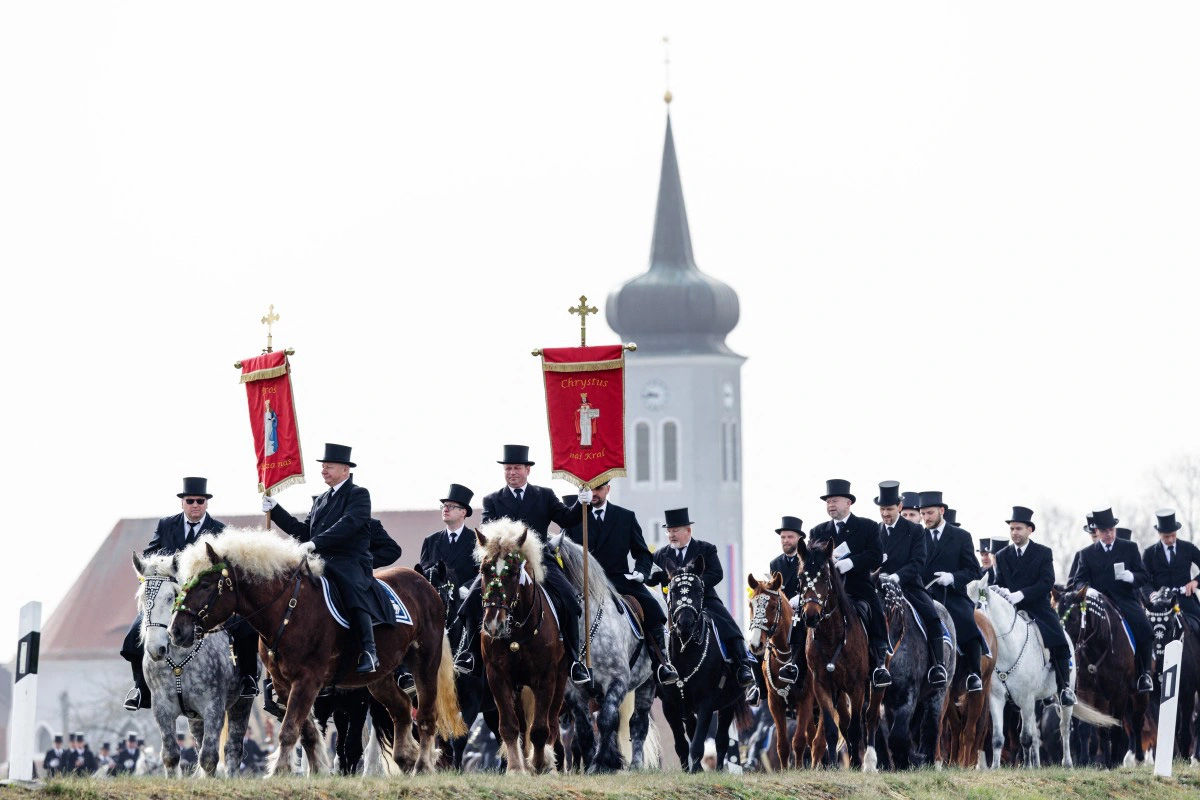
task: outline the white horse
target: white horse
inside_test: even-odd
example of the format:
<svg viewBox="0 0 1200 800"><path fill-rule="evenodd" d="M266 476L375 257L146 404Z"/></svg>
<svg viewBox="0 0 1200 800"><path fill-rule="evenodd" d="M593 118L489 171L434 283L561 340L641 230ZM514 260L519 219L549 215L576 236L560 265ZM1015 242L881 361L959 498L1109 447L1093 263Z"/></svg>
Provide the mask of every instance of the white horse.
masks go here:
<svg viewBox="0 0 1200 800"><path fill-rule="evenodd" d="M998 768L1004 740L1003 722L1005 702L1010 700L1020 709L1021 719L1020 739L1024 766L1032 768L1040 767L1040 734L1035 709L1036 701L1056 696L1057 688L1053 666L1046 654L1037 625L985 580L981 579L967 584L967 595L981 608L996 630L998 644L990 690L990 705L993 735L992 769ZM1072 716L1098 726L1116 726L1116 720L1083 703L1060 708L1059 732L1062 739L1063 756L1062 767L1073 767L1069 737ZM1067 637L1071 653L1070 688L1074 689L1076 678L1073 642Z"/></svg>

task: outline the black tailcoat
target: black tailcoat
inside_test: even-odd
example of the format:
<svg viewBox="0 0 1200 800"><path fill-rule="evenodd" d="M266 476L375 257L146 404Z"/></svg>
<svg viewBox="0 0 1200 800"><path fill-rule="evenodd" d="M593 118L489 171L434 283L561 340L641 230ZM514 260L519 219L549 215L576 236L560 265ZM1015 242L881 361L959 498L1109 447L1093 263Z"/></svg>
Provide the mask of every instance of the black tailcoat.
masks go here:
<svg viewBox="0 0 1200 800"><path fill-rule="evenodd" d="M783 579L781 590L789 600L795 596L799 590L799 556L795 555L789 557L781 553L771 561L769 569L771 574L779 573Z"/></svg>
<svg viewBox="0 0 1200 800"><path fill-rule="evenodd" d="M900 516L889 534L883 522L879 523L879 534L884 556L878 571L898 576L903 593L924 625L929 639L936 641L940 640L941 632L940 620L930 594L925 588L921 577L927 561L926 535L922 527Z"/></svg>
<svg viewBox="0 0 1200 800"><path fill-rule="evenodd" d="M688 544L682 563L678 558L676 549L668 544L654 552L652 559L663 571L647 582L666 586L669 582L668 571L678 570L702 556L704 560L704 571L701 577L705 588L703 606L713 620L720 636L726 642L737 640L734 646L743 647L744 634L716 592L715 587L723 578L723 570L716 546L693 537Z"/></svg>
<svg viewBox="0 0 1200 800"><path fill-rule="evenodd" d="M1110 552L1106 552L1102 542L1098 541L1081 552L1080 563L1073 582L1075 588L1086 586L1096 589L1116 605L1132 630L1140 659L1146 659L1152 643L1152 632L1143 607L1137 593L1138 588L1147 584L1148 577L1142 562L1140 550L1132 541L1115 539ZM1114 565L1121 561L1134 577L1132 584L1117 580L1115 576Z"/></svg>
<svg viewBox="0 0 1200 800"><path fill-rule="evenodd" d="M507 486L484 497L482 505L482 519L484 523L505 517L523 522L546 539L551 521L565 531L580 522L583 507L577 502L568 509L551 489L527 484L520 504Z"/></svg>
<svg viewBox="0 0 1200 800"><path fill-rule="evenodd" d="M946 607L955 625L958 645L980 638L981 634L974 620L975 605L966 594L967 584L982 577L981 569L975 554L973 537L967 530L946 524L939 541L935 543L929 529L924 532L927 554L926 564L921 576L923 585L934 579L934 572L950 572L954 579L952 585L944 587L935 584L928 589L932 597Z"/></svg>
<svg viewBox="0 0 1200 800"><path fill-rule="evenodd" d="M1024 554L1018 557L1016 546L1005 547L995 555L995 585L1013 592L1020 591L1024 596L1021 602L1016 604L1016 608L1026 612L1037 624L1047 648L1066 647L1068 643L1060 619L1051 606L1050 595L1054 582L1053 554L1051 548L1029 540L1025 547Z"/></svg>
<svg viewBox="0 0 1200 800"><path fill-rule="evenodd" d="M1146 549L1143 554L1144 566L1148 575L1148 589L1155 590L1163 587L1180 588L1193 580L1192 569L1193 565L1200 567L1200 548L1190 542L1177 538L1174 557L1167 564L1165 548L1160 542ZM1195 593L1191 596L1179 596L1178 601L1181 612L1192 619L1193 626L1200 626L1200 601Z"/></svg>
<svg viewBox="0 0 1200 800"><path fill-rule="evenodd" d="M449 579L455 586L455 598L459 588L470 584L478 574L478 566L475 562L473 553L477 543L475 532L465 524L454 546L449 543L448 534L445 529L430 534L423 540L418 566L421 572L428 576L429 572L440 559L447 568Z"/></svg>
<svg viewBox="0 0 1200 800"><path fill-rule="evenodd" d="M870 619L865 620L868 635L873 645L886 645L888 640L887 624L879 594L872 581L872 574L882 563L883 554L878 523L850 514L845 520L840 535L836 535L836 527L833 520L828 520L812 528L809 533L809 541L814 543L822 539L832 541L834 547L845 543L849 549L848 557L853 563L853 567L841 576L844 588L851 599L867 603L871 609Z"/></svg>
<svg viewBox="0 0 1200 800"><path fill-rule="evenodd" d="M160 554L165 555L171 555L180 551L186 547L185 539L187 531L184 512L160 519L149 544L143 551L143 557ZM206 533L221 533L227 525L206 513L203 523L197 531L196 536Z"/></svg>
<svg viewBox="0 0 1200 800"><path fill-rule="evenodd" d="M648 577L653 561L634 511L610 503L606 504L602 522L598 522L593 513L588 519L589 551L603 569L608 579L620 594L634 595L642 607L646 623L658 626L664 624L666 619L660 604L643 584L623 577L630 571L629 558L633 558L633 569ZM567 535L582 547L582 523L567 529Z"/></svg>

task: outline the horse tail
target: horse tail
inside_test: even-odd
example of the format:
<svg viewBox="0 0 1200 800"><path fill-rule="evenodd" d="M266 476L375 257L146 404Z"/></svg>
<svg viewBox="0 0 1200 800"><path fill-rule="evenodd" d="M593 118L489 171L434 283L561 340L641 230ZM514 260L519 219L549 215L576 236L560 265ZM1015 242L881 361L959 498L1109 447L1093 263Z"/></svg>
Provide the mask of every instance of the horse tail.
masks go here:
<svg viewBox="0 0 1200 800"><path fill-rule="evenodd" d="M443 632L441 639L442 652L437 677L436 712L436 725L438 734L448 741L466 734L467 729L461 714L458 701L453 658L447 633Z"/></svg>
<svg viewBox="0 0 1200 800"><path fill-rule="evenodd" d="M1074 718L1086 723L1099 727L1117 727L1121 725L1120 721L1111 716L1104 714L1088 704L1081 702L1077 702L1072 709Z"/></svg>
<svg viewBox="0 0 1200 800"><path fill-rule="evenodd" d="M739 692L739 696L734 705L734 718L736 726L739 732L746 732L752 730L756 725L753 713L744 695Z"/></svg>
<svg viewBox="0 0 1200 800"><path fill-rule="evenodd" d="M393 758L394 746L394 724L390 714L385 706L372 695L369 701L369 716L381 751L386 757L385 762Z"/></svg>

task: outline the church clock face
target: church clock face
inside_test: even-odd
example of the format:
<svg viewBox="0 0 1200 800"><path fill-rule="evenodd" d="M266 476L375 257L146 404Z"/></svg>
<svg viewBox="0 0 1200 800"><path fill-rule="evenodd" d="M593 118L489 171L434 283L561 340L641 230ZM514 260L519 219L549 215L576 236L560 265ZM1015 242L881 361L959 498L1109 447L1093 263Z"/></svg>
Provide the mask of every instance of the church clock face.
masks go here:
<svg viewBox="0 0 1200 800"><path fill-rule="evenodd" d="M653 411L659 410L665 406L669 397L669 392L665 383L657 380L651 380L645 384L641 392L641 396L647 409Z"/></svg>

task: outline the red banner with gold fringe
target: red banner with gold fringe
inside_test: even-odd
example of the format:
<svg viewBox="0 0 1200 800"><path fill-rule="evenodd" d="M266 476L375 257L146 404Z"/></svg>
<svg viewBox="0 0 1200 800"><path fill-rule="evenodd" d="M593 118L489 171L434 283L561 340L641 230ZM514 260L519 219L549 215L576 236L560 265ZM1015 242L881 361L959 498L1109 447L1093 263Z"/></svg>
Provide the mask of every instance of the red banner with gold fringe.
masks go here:
<svg viewBox="0 0 1200 800"><path fill-rule="evenodd" d="M246 384L250 420L256 453L259 479L259 491L271 495L293 484L304 482L303 463L290 376L290 367L286 352L278 351L242 360L241 383Z"/></svg>
<svg viewBox="0 0 1200 800"><path fill-rule="evenodd" d="M579 486L595 487L612 478L625 476L624 365L624 347L620 345L605 346L543 349L541 353L546 394L548 425L550 437L553 477L567 480Z"/></svg>

